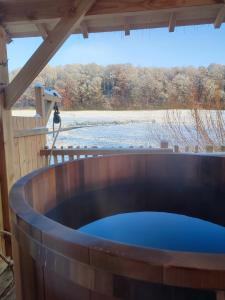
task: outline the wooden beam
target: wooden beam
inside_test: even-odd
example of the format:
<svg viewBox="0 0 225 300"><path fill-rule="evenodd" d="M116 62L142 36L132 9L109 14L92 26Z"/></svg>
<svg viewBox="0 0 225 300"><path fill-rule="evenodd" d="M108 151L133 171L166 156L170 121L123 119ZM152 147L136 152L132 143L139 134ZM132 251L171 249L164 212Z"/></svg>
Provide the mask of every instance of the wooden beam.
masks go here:
<svg viewBox="0 0 225 300"><path fill-rule="evenodd" d="M82 23L81 21L80 28L83 35L83 38L87 39L89 36L88 27L86 23L86 22L83 21Z"/></svg>
<svg viewBox="0 0 225 300"><path fill-rule="evenodd" d="M216 18L214 23L214 27L217 29L219 29L224 21L225 17L225 3L223 6L219 11Z"/></svg>
<svg viewBox="0 0 225 300"><path fill-rule="evenodd" d="M44 127L42 127L38 128L27 129L19 130L15 130L14 133L14 138L26 137L31 136L44 135L48 134L48 128Z"/></svg>
<svg viewBox="0 0 225 300"><path fill-rule="evenodd" d="M171 13L169 21L169 27L168 28L169 32L174 32L175 30L177 18L176 19L176 14L175 13Z"/></svg>
<svg viewBox="0 0 225 300"><path fill-rule="evenodd" d="M98 0L97 4L99 14L89 14L93 12L92 8L84 18L83 21L88 24L88 30L89 34L95 32L124 31L125 23L124 18L129 17L133 17L133 23L131 23L130 30L145 28L155 28L168 27L168 17L173 11L177 16L177 22L176 26L196 25L205 24L212 24L214 23L219 10L223 7L224 3L222 0L218 0L217 2L204 1L194 0L184 2L183 0L152 1L151 5L145 6L137 0L133 0L128 4L126 10L123 6L123 0L119 8L117 0L115 0L118 6L112 6L112 9L105 12L106 3L111 1L107 0L103 3L101 8L99 5L102 0ZM6 23L10 32L12 38L21 37L40 36L40 33L34 25L36 23L47 24L49 30L54 28L60 18L51 18L52 15L48 15L49 19L40 19L38 12L35 15L37 20L34 20L25 16L25 20L21 14L22 20L18 20L18 22ZM79 25L72 33L81 34L81 29ZM57 0L56 1L56 6L60 5ZM65 1L65 6L68 4L66 0ZM45 3L50 1L49 0L45 0ZM42 17L48 17L43 14ZM120 7L122 11L118 11ZM54 9L50 11L53 13ZM149 6L152 9L148 9ZM150 17L147 19L147 15Z"/></svg>
<svg viewBox="0 0 225 300"><path fill-rule="evenodd" d="M35 24L43 39L44 41L48 36L49 32L46 26L46 24L41 23L37 23Z"/></svg>
<svg viewBox="0 0 225 300"><path fill-rule="evenodd" d="M146 1L140 0L132 1L110 0L98 0L96 3L88 13L87 15L119 14L129 12L138 12L152 10L158 10L171 9L185 7L203 6L210 5L215 5L219 3L223 3L223 0L215 1L217 0L188 0L190 1L182 0L170 0Z"/></svg>
<svg viewBox="0 0 225 300"><path fill-rule="evenodd" d="M66 17L62 18L60 22L56 26L49 34L45 41L41 45L9 85L5 89L6 98L6 102L5 104L6 108L11 108L36 77L46 65L63 43L68 37L74 29L74 27L79 26L80 23L84 16L91 7L96 0L82 0L79 5L76 9L71 9Z"/></svg>
<svg viewBox="0 0 225 300"><path fill-rule="evenodd" d="M170 9L190 7L205 6L212 6L220 4L223 4L223 0L166 0L151 1L145 0L146 1L140 0L125 1L119 0L98 0L94 6L88 11L87 16L102 16L112 14L120 14L120 15L133 12L138 12L145 11ZM2 17L4 22L15 22L20 21L52 19L58 19L66 15L66 11L71 7L71 0L50 0L40 1L35 3L29 0L18 1L18 0L10 1L0 0L0 9Z"/></svg>
<svg viewBox="0 0 225 300"><path fill-rule="evenodd" d="M177 18L176 27L181 26L201 25L206 24L213 24L215 20L215 8L212 12L210 16L206 9L203 13L204 8L197 7L196 9L190 8L188 10L184 9L176 9L176 15L182 14L183 16L188 13L189 17L184 19ZM131 16L134 17L134 22L130 25L130 30L147 29L159 28L168 27L168 15L173 12L170 10L166 10L167 16L165 14L164 19L157 20L153 12L144 12L137 14ZM109 32L116 31L125 31L125 24L121 21L121 17L117 16L113 17L113 22L111 21L111 17L107 20L104 16L104 21L100 18L95 19L95 17L85 17L84 20L86 19L91 25L88 26L89 33ZM13 38L24 37L28 37L30 36L35 37L40 36L39 31L29 31L23 32L18 32L11 33ZM75 34L81 34L80 28L76 28L73 32ZM194 16L199 12L199 18L192 17L192 12ZM29 30L29 23L27 23L27 30ZM146 16L149 16L148 20L146 20ZM157 16L159 11L156 11Z"/></svg>
<svg viewBox="0 0 225 300"><path fill-rule="evenodd" d="M1 192L0 197L0 204L2 211L2 217L0 214L0 218L3 218L3 229L10 232L10 224L9 201L9 192L14 182L14 150L13 137L12 120L11 111L4 108L5 95L2 91L0 94L0 187ZM7 44L7 35L3 27L0 26L0 63L1 61L0 70L0 81L7 85L9 81L9 77L8 72L6 42ZM11 241L8 239L6 239L5 246L7 255L11 255Z"/></svg>

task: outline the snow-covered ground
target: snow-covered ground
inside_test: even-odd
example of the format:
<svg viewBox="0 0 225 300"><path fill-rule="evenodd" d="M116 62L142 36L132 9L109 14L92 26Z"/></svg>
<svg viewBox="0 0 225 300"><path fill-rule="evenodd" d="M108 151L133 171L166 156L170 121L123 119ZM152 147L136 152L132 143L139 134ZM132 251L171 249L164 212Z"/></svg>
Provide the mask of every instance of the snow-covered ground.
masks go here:
<svg viewBox="0 0 225 300"><path fill-rule="evenodd" d="M174 113L182 119L189 128L190 132L194 130L191 122L193 119L191 116L191 112L187 110L153 110L149 111L61 111L62 127L82 126L80 128L60 133L57 141L56 146L86 146L90 147L94 146L105 147L127 147L132 146L136 147L140 146L149 147L149 146L158 147L160 140L168 140L172 144L176 143L170 135L166 122L168 113L171 115ZM34 110L15 110L12 115L23 116L33 116L36 114ZM52 135L48 134L48 144L51 145L52 141ZM48 125L50 130L52 127L52 117L51 115ZM207 114L207 111L202 111L202 114Z"/></svg>

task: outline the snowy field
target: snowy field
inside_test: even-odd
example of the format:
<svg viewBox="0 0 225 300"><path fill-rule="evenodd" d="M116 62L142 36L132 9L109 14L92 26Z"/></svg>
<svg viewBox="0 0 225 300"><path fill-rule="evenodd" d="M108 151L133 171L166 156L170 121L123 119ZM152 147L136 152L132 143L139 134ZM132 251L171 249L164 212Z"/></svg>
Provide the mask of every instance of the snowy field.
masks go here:
<svg viewBox="0 0 225 300"><path fill-rule="evenodd" d="M81 128L63 132L60 133L56 145L57 147L64 146L78 146L82 147L86 146L91 147L95 146L102 147L127 147L132 146L137 147L141 146L146 147L159 147L159 140L168 140L172 144L175 142L168 132L168 128L166 124L166 115L173 110L152 110L150 111L73 111L61 112L62 123L62 127L80 126ZM193 130L191 122L190 111L186 110L179 110L179 113L186 124L190 129L190 131ZM35 110L17 110L13 111L13 115L26 116L35 116ZM47 135L48 144L51 145L52 141L52 135ZM52 130L52 115L48 123L48 128ZM202 112L206 114L207 110Z"/></svg>

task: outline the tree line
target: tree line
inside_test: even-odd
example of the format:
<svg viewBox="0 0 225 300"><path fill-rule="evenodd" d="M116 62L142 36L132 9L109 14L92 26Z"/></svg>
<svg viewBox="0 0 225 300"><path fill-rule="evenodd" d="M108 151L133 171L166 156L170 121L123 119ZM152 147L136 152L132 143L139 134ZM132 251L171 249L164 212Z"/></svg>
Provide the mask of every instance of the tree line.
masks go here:
<svg viewBox="0 0 225 300"><path fill-rule="evenodd" d="M17 105L21 107L34 106L34 87L35 83L39 82L49 87L54 87L62 96L62 108L69 110L102 109L134 109L171 108L190 107L193 103L203 107L210 107L225 103L225 65L212 64L207 67L181 67L165 68L137 67L130 64L123 64L103 66L92 64L83 65L79 64L70 64L72 65L59 66L55 67L47 66L23 95ZM11 72L11 79L15 76L18 70Z"/></svg>

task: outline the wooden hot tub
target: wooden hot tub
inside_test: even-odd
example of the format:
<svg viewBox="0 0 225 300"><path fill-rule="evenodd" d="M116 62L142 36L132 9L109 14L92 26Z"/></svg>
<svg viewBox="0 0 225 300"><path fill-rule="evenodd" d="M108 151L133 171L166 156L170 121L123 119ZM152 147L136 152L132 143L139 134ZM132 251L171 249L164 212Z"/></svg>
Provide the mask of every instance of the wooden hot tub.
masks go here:
<svg viewBox="0 0 225 300"><path fill-rule="evenodd" d="M170 154L152 154L148 155L125 155L85 159L67 163L36 171L17 182L14 186L11 193L12 224L14 239L14 256L16 267L17 289L18 299L27 300L53 299L58 300L86 299L99 300L121 299L184 300L203 300L224 299L225 281L225 254L209 254L169 251L133 246L106 240L79 232L75 229L100 218L122 212L153 211L173 212L203 219L225 226L225 158L217 156ZM110 193L116 185L117 193ZM86 193L85 202L81 196Z"/></svg>

